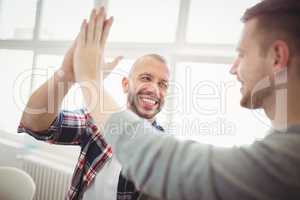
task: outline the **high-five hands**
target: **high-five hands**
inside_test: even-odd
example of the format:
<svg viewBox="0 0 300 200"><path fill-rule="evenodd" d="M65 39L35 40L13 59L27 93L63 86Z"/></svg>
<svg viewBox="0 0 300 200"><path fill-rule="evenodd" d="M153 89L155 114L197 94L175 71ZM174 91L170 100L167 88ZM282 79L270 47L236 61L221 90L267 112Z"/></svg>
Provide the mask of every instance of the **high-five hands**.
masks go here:
<svg viewBox="0 0 300 200"><path fill-rule="evenodd" d="M118 64L120 57L116 58L112 63L106 65L103 63L104 55L104 50L111 26L113 22L113 18L106 19L106 13L103 7L98 10L94 10L91 12L89 21L84 20L81 26L81 29L77 39L76 46L74 52L74 69L75 81L80 84L83 96L88 110L98 127L102 127L113 112L119 111L119 108L113 99L105 90L103 83L104 74L111 71Z"/></svg>
<svg viewBox="0 0 300 200"><path fill-rule="evenodd" d="M89 21L84 20L81 25L81 29L76 42L76 46L74 52L74 73L76 82L89 81L100 81L100 78L105 78L100 74L105 72L110 71L116 66L122 57L117 57L112 63L104 64L104 50L112 23L113 23L113 19L111 16L108 20L106 17L106 12L103 7L100 9L95 9L91 12Z"/></svg>
<svg viewBox="0 0 300 200"><path fill-rule="evenodd" d="M80 30L80 32L70 48L69 48L64 57L64 59L62 65L59 70L61 72L63 72L64 77L65 81L69 82L70 83L74 83L76 82L75 78L74 69L74 52L78 44L79 36L81 32ZM108 72L115 68L123 57L121 56L117 56L119 57L114 58L114 60L103 64L103 69L106 69ZM94 21L95 19L95 14L100 14L99 11L100 11L98 8L98 12L96 9L95 12L97 12L93 14L94 16ZM104 78L110 73L103 73L103 78ZM85 34L86 32L88 27L85 27ZM87 24L84 25L87 26Z"/></svg>

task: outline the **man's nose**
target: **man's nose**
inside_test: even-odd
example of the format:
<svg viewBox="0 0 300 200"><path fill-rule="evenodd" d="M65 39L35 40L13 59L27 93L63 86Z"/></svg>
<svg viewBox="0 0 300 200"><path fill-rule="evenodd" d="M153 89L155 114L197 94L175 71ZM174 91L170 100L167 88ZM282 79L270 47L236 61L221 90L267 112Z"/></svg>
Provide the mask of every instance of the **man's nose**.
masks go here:
<svg viewBox="0 0 300 200"><path fill-rule="evenodd" d="M152 93L157 97L159 98L160 94L160 92L158 84L157 84L153 82L154 83L150 83L147 88L148 91Z"/></svg>
<svg viewBox="0 0 300 200"><path fill-rule="evenodd" d="M236 75L237 73L237 71L239 63L238 59L236 59L233 63L231 67L230 72L232 75Z"/></svg>

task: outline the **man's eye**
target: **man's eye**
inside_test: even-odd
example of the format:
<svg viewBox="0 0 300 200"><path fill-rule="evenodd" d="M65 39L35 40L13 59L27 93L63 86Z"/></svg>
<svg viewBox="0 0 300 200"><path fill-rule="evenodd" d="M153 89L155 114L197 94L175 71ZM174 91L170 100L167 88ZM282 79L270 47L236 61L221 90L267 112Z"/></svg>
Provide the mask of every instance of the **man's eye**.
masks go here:
<svg viewBox="0 0 300 200"><path fill-rule="evenodd" d="M146 81L150 81L152 79L149 77L142 77L141 80Z"/></svg>
<svg viewBox="0 0 300 200"><path fill-rule="evenodd" d="M166 89L168 89L168 85L165 83L160 83L160 87Z"/></svg>
<svg viewBox="0 0 300 200"><path fill-rule="evenodd" d="M238 56L239 58L243 58L244 56L244 54L243 53L239 53Z"/></svg>

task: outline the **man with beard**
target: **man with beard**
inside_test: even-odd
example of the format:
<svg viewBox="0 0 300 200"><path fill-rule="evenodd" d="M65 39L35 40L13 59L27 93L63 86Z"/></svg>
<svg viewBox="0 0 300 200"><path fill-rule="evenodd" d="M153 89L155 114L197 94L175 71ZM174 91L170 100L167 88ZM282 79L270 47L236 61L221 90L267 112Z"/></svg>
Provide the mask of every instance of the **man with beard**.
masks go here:
<svg viewBox="0 0 300 200"><path fill-rule="evenodd" d="M98 122L98 126L104 128L101 132L105 140L114 150L116 157L121 163L124 176L130 178L138 188L143 188L143 192L159 199L178 200L238 200L300 200L300 106L299 102L300 94L300 4L299 0L262 0L261 2L247 10L242 19L245 24L241 38L237 49L238 55L230 71L242 84L241 91L242 95L241 106L252 109L262 108L272 123L272 128L266 137L248 146L228 148L219 148L204 144L187 141L179 141L172 137L166 137L157 133L148 122L142 119L129 110L110 114L98 112L101 105L87 108L95 119L105 119ZM84 33L88 30L93 32L93 26L83 23L78 44L74 57L78 59L74 64L74 69L77 73L76 80L100 81L91 75L101 69L102 64L98 69L92 53L96 51L103 55L107 34L110 27L104 26L100 34L105 36L93 38ZM94 41L91 43L100 43L102 47L95 48L85 41ZM87 92L88 88L81 87L85 99L88 99ZM111 106L118 111L118 107L112 102ZM113 129L117 123L119 130Z"/></svg>
<svg viewBox="0 0 300 200"><path fill-rule="evenodd" d="M23 113L18 132L25 132L37 139L55 144L68 145L79 145L81 150L77 165L73 175L71 184L66 199L80 199L91 200L95 199L108 200L121 199L132 200L148 198L137 190L132 182L124 178L120 172L122 168L113 156L112 158L112 151L105 142L90 114L84 109L74 111L60 110L61 104L64 97L70 88L75 82L73 67L73 58L75 43L65 56L62 67L54 74L52 78L45 83L32 94ZM162 127L156 122L155 117L161 110L164 104L166 94L169 82L169 70L166 61L162 56L155 54L149 54L139 58L133 65L128 78L124 77L122 81L123 90L127 95L128 100L127 107L141 117L147 119L158 131L164 131ZM120 59L119 57L112 62L106 65L106 70L112 70L118 63ZM54 112L49 112L50 106L54 106ZM54 102L49 102L50 97L54 97ZM59 92L61 84L65 90ZM96 10L91 13L91 17L95 16Z"/></svg>
<svg viewBox="0 0 300 200"><path fill-rule="evenodd" d="M141 117L147 119L151 122L154 122L156 114L160 112L164 103L164 98L168 89L169 71L166 65L166 61L160 56L156 54L150 54L142 57L137 60L134 64L129 74L129 78L125 77L123 78L122 83L123 89L125 93L128 93L127 97L128 101L128 108L139 115ZM154 87L150 84L148 84L153 82L158 84Z"/></svg>

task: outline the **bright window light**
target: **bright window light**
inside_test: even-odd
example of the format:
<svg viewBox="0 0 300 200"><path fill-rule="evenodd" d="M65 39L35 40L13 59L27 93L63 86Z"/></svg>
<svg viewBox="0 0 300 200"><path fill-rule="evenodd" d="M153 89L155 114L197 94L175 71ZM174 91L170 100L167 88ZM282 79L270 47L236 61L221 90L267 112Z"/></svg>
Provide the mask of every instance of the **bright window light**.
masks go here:
<svg viewBox="0 0 300 200"><path fill-rule="evenodd" d="M43 40L74 40L80 29L80 25L84 18L88 19L90 11L93 7L93 0L77 0L75 1L71 0L43 0L42 18L40 38Z"/></svg>
<svg viewBox="0 0 300 200"><path fill-rule="evenodd" d="M37 0L28 0L24 1L20 0L0 0L0 39L32 39L35 19L35 17Z"/></svg>
<svg viewBox="0 0 300 200"><path fill-rule="evenodd" d="M251 143L255 139L261 136L264 136L265 132L269 125L263 116L255 111L251 111L241 108L239 102L241 97L240 90L240 85L233 76L229 74L229 66L222 64L196 63L181 63L177 65L175 88L173 95L174 101L174 106L175 110L171 110L175 116L172 125L178 128L173 128L181 138L190 139L194 139L198 141L224 146L247 144Z"/></svg>
<svg viewBox="0 0 300 200"><path fill-rule="evenodd" d="M146 0L130 0L126 1L114 0L109 0L109 13L114 16L115 20L111 31L110 40L116 42L131 42L154 43L169 43L174 42L175 38L179 8L179 0L154 0L150 1Z"/></svg>
<svg viewBox="0 0 300 200"><path fill-rule="evenodd" d="M0 85L0 90L4 96L1 101L0 108L2 115L0 122L0 129L7 131L7 132L16 133L19 121L24 108L27 102L30 89L32 67L33 53L30 51L26 51L8 50L0 49L0 70L1 74Z"/></svg>
<svg viewBox="0 0 300 200"><path fill-rule="evenodd" d="M105 80L105 85L104 85L106 89L112 96L117 103L122 107L126 107L126 96L123 91L122 86L122 81L123 77L127 77L130 70L134 62L134 60L130 59L125 59L121 60L117 67L109 74ZM106 61L110 61L113 59L110 59Z"/></svg>
<svg viewBox="0 0 300 200"><path fill-rule="evenodd" d="M259 0L249 0L245 1L237 0L232 1L220 0L201 1L197 0L191 0L190 11L188 23L187 38L187 42L191 43L214 44L236 44L238 41L243 25L240 21L240 19L245 9L259 2Z"/></svg>

